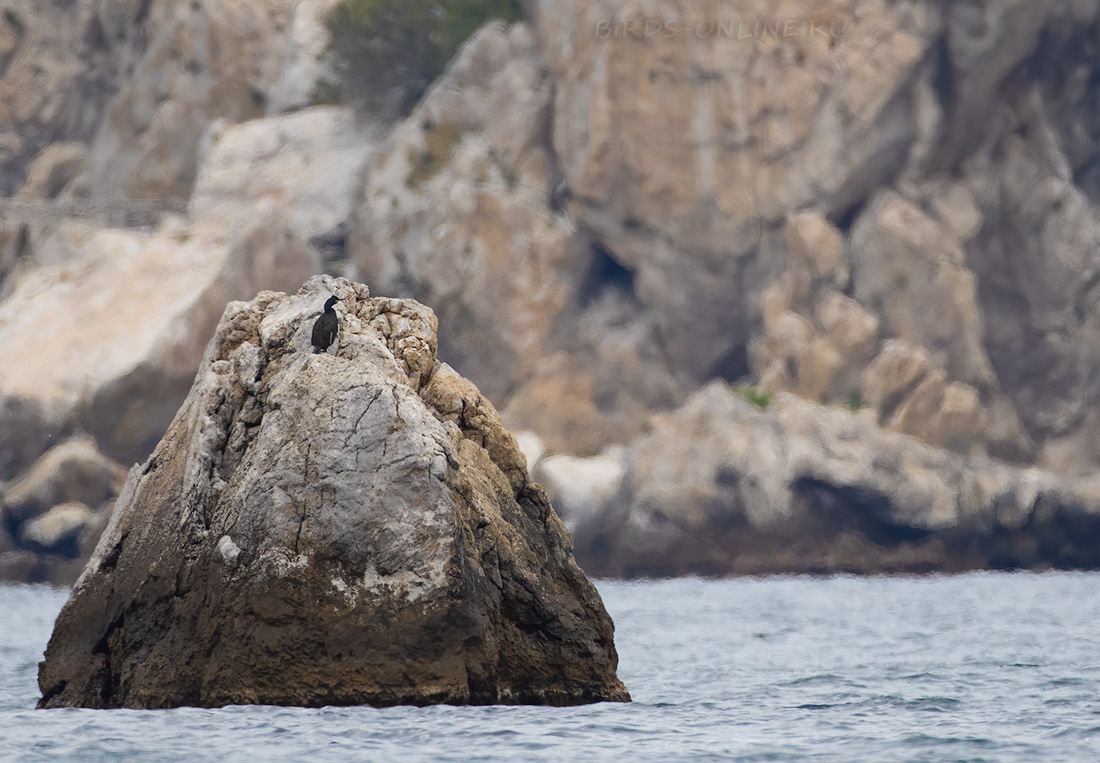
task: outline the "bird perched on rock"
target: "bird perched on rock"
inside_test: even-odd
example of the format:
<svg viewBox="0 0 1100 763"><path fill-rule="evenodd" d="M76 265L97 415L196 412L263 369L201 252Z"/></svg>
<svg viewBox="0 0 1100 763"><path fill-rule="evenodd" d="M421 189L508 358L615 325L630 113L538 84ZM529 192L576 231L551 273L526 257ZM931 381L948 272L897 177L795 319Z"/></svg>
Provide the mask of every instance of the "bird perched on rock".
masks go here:
<svg viewBox="0 0 1100 763"><path fill-rule="evenodd" d="M333 344L339 329L339 321L333 307L339 299L333 295L326 301L323 312L313 325L311 339L315 354L324 352Z"/></svg>

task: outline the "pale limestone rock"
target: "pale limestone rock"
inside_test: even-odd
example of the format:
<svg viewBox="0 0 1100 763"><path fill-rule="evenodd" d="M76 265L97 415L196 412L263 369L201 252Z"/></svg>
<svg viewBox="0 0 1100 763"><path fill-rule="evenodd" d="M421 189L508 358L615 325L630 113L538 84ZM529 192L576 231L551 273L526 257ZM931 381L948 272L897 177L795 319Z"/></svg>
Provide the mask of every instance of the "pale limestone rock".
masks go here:
<svg viewBox="0 0 1100 763"><path fill-rule="evenodd" d="M1047 147L1043 135L1053 127L1040 105L1031 102L1020 108L1019 118L1028 130L1005 137L998 164L974 167L975 183L987 187L986 226L968 246L968 261L982 285L980 295L985 327L985 344L1003 391L1011 398L1028 434L1037 441L1073 437L1075 432L1084 430L1086 417L1100 398L1100 380L1094 372L1100 363L1100 297L1096 275L1100 270L1100 233L1095 204L1066 174L1066 158L1057 142Z"/></svg>
<svg viewBox="0 0 1100 763"><path fill-rule="evenodd" d="M790 216L785 227L787 262L783 277L790 283L789 289L791 304L807 311L811 303L811 296L825 290L844 290L849 278L849 269L842 234L818 212L801 212Z"/></svg>
<svg viewBox="0 0 1100 763"><path fill-rule="evenodd" d="M81 436L73 438L52 448L35 461L26 472L6 485L0 482L0 555L12 554L6 561L0 561L0 579L18 582L48 582L58 585L72 585L87 560L107 523L111 502L121 489L127 471L118 463L100 452L91 438Z"/></svg>
<svg viewBox="0 0 1100 763"><path fill-rule="evenodd" d="M821 345L825 341L815 336L815 330L811 321L794 311L787 310L776 318L762 341L753 344L754 365L758 370L761 387L771 391L784 390L798 390L807 392L809 397L818 397L829 385L838 362L825 361L822 355L830 355L838 361L835 349L830 353ZM819 372L825 372L825 378L820 377Z"/></svg>
<svg viewBox="0 0 1100 763"><path fill-rule="evenodd" d="M315 90L319 82L326 80L332 82L335 76L326 64L324 54L330 38L324 23L325 16L336 4L338 0L300 0L294 8L289 37L280 72L270 90L267 107L268 114L277 114L313 105Z"/></svg>
<svg viewBox="0 0 1100 763"><path fill-rule="evenodd" d="M963 383L951 381L946 372L935 363L924 349L900 340L890 340L884 344L882 350L864 372L862 387L865 401L875 411L879 421L886 428L912 435L931 445L966 453L983 453L992 442L999 446L1006 433L990 433L990 417L976 388Z"/></svg>
<svg viewBox="0 0 1100 763"><path fill-rule="evenodd" d="M875 316L854 300L837 292L830 291L818 299L815 312L815 320L840 359L840 364L833 377L832 384L824 399L829 400L846 399L860 391L862 374L879 349L880 324Z"/></svg>
<svg viewBox="0 0 1100 763"><path fill-rule="evenodd" d="M44 513L54 506L74 502L98 508L117 495L127 474L123 466L102 453L90 437L77 436L51 448L33 463L28 470L7 485L0 496L4 528L17 528L24 523Z"/></svg>
<svg viewBox="0 0 1100 763"><path fill-rule="evenodd" d="M226 302L266 288L298 283L318 267L316 254L284 224L279 208L262 203L246 226L232 232L198 226L186 231L150 233L104 229L93 231L81 245L81 256L57 265L39 268L26 273L0 307L0 391L0 474L23 466L45 449L47 438L81 428L95 436L104 451L126 462L142 458L156 442L190 386L194 368ZM48 316L51 331L40 331L42 316Z"/></svg>
<svg viewBox="0 0 1100 763"><path fill-rule="evenodd" d="M517 446L524 455L528 472L533 473L536 465L542 458L545 452L545 449L541 439L535 432L526 431L516 431L515 436Z"/></svg>
<svg viewBox="0 0 1100 763"><path fill-rule="evenodd" d="M229 535L224 535L219 539L214 551L215 556L220 562L228 567L233 568L237 567L241 552L240 546L239 548Z"/></svg>
<svg viewBox="0 0 1100 763"><path fill-rule="evenodd" d="M338 107L316 107L286 115L249 121L238 125L217 124L208 135L195 187L188 208L189 214L204 225L231 230L246 224L255 214L257 204L266 199L279 205L286 225L304 240L326 233L349 219L361 169L373 152L372 128L349 109Z"/></svg>
<svg viewBox="0 0 1100 763"><path fill-rule="evenodd" d="M860 371L877 349L878 322L857 303L841 293L850 277L843 235L818 212L804 211L789 216L783 228L783 247L786 264L781 276L762 291L759 301L762 333L750 343L750 357L755 374L764 389L793 391L808 399L824 402L842 398L858 389L856 382Z"/></svg>
<svg viewBox="0 0 1100 763"><path fill-rule="evenodd" d="M553 91L530 28L492 22L470 39L411 116L396 128L365 171L363 187L348 234L348 246L362 278L386 291L411 296L431 305L441 317L443 355L502 407L510 427L535 431L551 449L594 455L610 442L624 442L637 435L652 409L675 405L682 397L679 375L666 359L653 322L636 300L630 275L584 237L576 236L568 219L548 208L554 189L554 158L548 135Z"/></svg>
<svg viewBox="0 0 1100 763"><path fill-rule="evenodd" d="M988 389L995 377L983 347L983 322L977 303L977 280L965 264L965 255L960 245L937 223L900 195L886 190L871 202L855 225L850 242L855 298L882 317L882 330L889 335L927 349L935 360L953 379Z"/></svg>
<svg viewBox="0 0 1100 763"><path fill-rule="evenodd" d="M363 278L384 291L410 294L433 306L444 326L441 341L456 364L496 399L531 373L551 321L567 302L571 284L566 276L580 265L577 252L568 245L570 233L565 221L546 210L550 156L539 139L551 91L538 62L534 41L526 26L495 24L484 27L461 51L412 115L396 128L364 174L364 182L348 242Z"/></svg>
<svg viewBox="0 0 1100 763"><path fill-rule="evenodd" d="M123 65L137 45L138 25L129 20L121 27L112 27L108 18L114 11L136 10L137 4L113 0L61 4L24 0L7 0L0 22L0 197L12 196L25 182L27 169L36 155L55 141L87 141L95 133L107 103L124 79Z"/></svg>
<svg viewBox="0 0 1100 763"><path fill-rule="evenodd" d="M630 0L564 4L548 0L536 4L537 29L556 79L554 146L573 200L568 211L622 263L637 272L639 300L655 315L672 362L696 379L708 378L726 355L746 345L753 328L755 295L777 275L781 264L759 249L767 228L790 213L816 207L829 214L841 213L902 167L915 134L910 120L917 100L908 85L938 30L938 13L926 4L889 4L880 0L815 5L761 0L668 6ZM804 33L739 37L737 22L779 18L800 25ZM635 20L666 23L674 32L648 35L612 28L601 34L600 23ZM835 36L810 32L835 26L844 32Z"/></svg>
<svg viewBox="0 0 1100 763"><path fill-rule="evenodd" d="M23 272L28 275L35 267L57 266L73 262L82 257L92 239L102 230L103 226L80 218L67 218L42 226L29 226L27 233L27 255ZM18 283L18 276L14 280Z"/></svg>
<svg viewBox="0 0 1100 763"><path fill-rule="evenodd" d="M965 183L955 182L948 185L937 193L933 194L930 201L931 213L940 223L951 237L965 245L980 231L983 221L983 214L972 192Z"/></svg>
<svg viewBox="0 0 1100 763"><path fill-rule="evenodd" d="M142 27L147 41L133 63L132 73L108 104L90 147L86 186L96 197L114 199L143 199L179 203L188 198L196 175L201 140L209 125L218 117L237 122L266 114L268 91L282 73L296 0L204 0L200 3L152 3Z"/></svg>
<svg viewBox="0 0 1100 763"><path fill-rule="evenodd" d="M903 340L889 340L883 344L882 350L865 373L862 386L866 402L877 411L880 421L889 420L906 399L932 370L933 364L926 351Z"/></svg>

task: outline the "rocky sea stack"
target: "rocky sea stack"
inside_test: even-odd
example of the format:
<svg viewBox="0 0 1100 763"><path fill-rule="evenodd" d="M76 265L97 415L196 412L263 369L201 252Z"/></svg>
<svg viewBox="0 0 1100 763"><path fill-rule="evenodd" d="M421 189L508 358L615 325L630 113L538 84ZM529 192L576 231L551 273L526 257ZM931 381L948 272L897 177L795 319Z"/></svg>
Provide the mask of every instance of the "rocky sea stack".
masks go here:
<svg viewBox="0 0 1100 763"><path fill-rule="evenodd" d="M184 404L151 457L131 470L108 528L58 620L40 669L41 707L165 707L261 703L308 706L366 704L569 704L630 699L618 677L612 624L596 591L573 559L571 539L539 486L529 480L523 457L493 407L474 386L436 358L436 317L415 301L371 297L364 285L319 275L293 296L270 291L228 306ZM310 329L326 298L339 296L340 342L334 355L311 352Z"/></svg>

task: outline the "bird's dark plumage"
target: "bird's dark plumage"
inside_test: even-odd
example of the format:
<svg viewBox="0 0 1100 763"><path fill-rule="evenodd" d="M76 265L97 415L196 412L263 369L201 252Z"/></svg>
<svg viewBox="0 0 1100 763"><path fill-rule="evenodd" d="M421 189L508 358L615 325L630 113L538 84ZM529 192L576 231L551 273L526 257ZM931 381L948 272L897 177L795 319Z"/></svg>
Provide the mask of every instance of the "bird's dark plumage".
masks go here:
<svg viewBox="0 0 1100 763"><path fill-rule="evenodd" d="M338 300L334 295L326 301L323 312L313 325L311 339L315 354L326 351L332 344L336 337L339 327L339 321L333 307Z"/></svg>

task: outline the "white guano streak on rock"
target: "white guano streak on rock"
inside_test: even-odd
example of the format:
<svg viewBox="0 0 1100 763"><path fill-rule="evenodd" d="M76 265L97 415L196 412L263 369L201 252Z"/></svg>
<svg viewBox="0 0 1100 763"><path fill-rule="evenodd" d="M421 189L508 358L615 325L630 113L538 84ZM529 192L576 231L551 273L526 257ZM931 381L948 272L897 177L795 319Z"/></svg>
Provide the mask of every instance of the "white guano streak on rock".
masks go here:
<svg viewBox="0 0 1100 763"><path fill-rule="evenodd" d="M222 563L231 568L236 567L241 550L229 535L224 535L219 540L215 550L216 556Z"/></svg>

